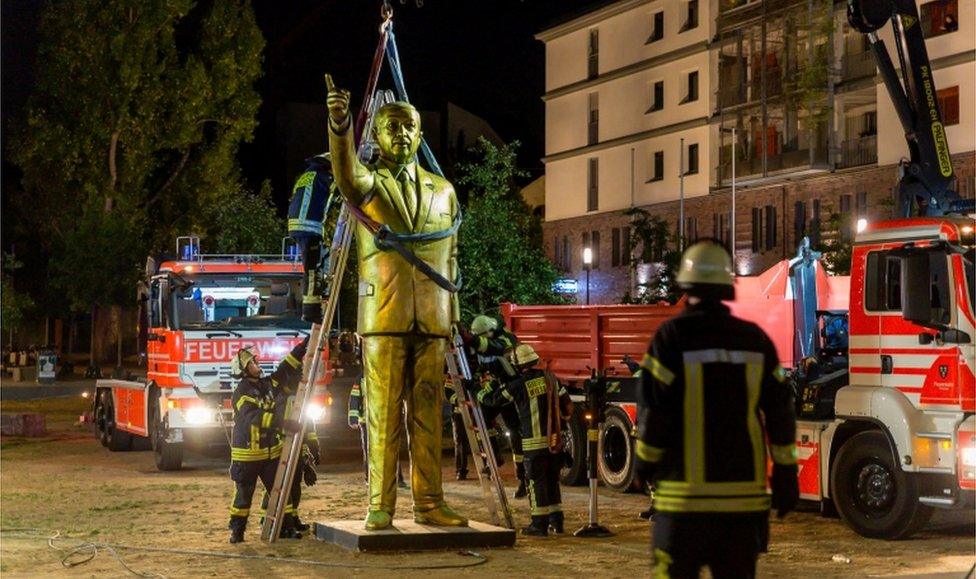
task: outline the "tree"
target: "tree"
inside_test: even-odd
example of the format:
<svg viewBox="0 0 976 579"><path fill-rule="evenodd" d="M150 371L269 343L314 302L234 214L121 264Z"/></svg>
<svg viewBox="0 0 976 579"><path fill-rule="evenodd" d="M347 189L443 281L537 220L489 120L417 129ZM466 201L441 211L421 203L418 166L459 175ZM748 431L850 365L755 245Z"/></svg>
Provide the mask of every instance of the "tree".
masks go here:
<svg viewBox="0 0 976 579"><path fill-rule="evenodd" d="M821 237L822 241L819 249L822 253L822 262L828 274L845 276L850 274L850 270L853 241L853 221L850 213L842 214L838 212L833 212L828 206L829 216L821 231Z"/></svg>
<svg viewBox="0 0 976 579"><path fill-rule="evenodd" d="M214 240L206 246L207 253L235 253L276 254L281 251L282 241L287 233L285 220L279 216L271 197L270 182L265 181L260 191L255 193L243 191L225 195L223 199L212 207L208 213L210 223L207 237Z"/></svg>
<svg viewBox="0 0 976 579"><path fill-rule="evenodd" d="M26 294L15 289L12 276L13 272L22 267L22 263L18 261L14 255L4 252L2 267L3 276L0 280L0 323L10 337L10 346L12 346L14 332L18 329L25 315L34 305L33 300Z"/></svg>
<svg viewBox="0 0 976 579"><path fill-rule="evenodd" d="M531 242L536 225L526 204L519 196L515 180L526 175L516 168L517 141L498 147L481 137L472 149L476 161L461 163L457 168L457 184L465 188L468 198L459 235L459 262L464 281L460 293L462 319L467 320L480 313L494 313L502 301L529 304L546 304L563 303L563 299L553 292L552 285L557 278L556 268L545 256L541 247Z"/></svg>
<svg viewBox="0 0 976 579"><path fill-rule="evenodd" d="M674 304L682 295L675 283L675 276L681 253L676 249L678 238L670 229L666 220L658 216L651 215L643 208L631 208L624 213L631 217L632 232L628 254L631 271L638 275L638 280L645 274L647 280L637 283L636 297L627 292L621 299L622 303L656 303L663 300ZM641 273L642 266L649 266L646 274Z"/></svg>
<svg viewBox="0 0 976 579"><path fill-rule="evenodd" d="M207 230L213 206L224 203L241 189L235 156L241 142L251 139L260 98L252 86L261 73L260 55L265 45L249 5L244 1L142 0L65 0L48 4L40 20L36 83L24 116L14 133L10 154L23 173L23 190L8 200L22 228L38 239L49 260L51 279L48 290L78 311L132 302L134 277L150 249L168 249L176 234Z"/></svg>

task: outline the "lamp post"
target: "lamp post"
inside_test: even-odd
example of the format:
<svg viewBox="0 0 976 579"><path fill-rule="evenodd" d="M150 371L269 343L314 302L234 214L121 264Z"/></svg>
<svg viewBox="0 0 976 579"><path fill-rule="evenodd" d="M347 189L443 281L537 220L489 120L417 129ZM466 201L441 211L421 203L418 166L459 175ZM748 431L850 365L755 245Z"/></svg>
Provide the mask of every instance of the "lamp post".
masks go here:
<svg viewBox="0 0 976 579"><path fill-rule="evenodd" d="M590 272L593 258L592 253L592 249L589 247L584 247L582 258L584 269L586 273L586 305L589 305L590 299Z"/></svg>

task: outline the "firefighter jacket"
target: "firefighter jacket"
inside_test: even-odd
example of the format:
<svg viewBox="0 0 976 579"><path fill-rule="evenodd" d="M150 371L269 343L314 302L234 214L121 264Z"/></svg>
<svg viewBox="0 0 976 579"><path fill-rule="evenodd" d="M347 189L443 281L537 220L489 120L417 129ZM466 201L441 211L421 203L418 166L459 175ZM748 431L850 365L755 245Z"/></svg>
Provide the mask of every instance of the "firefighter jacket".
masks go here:
<svg viewBox="0 0 976 579"><path fill-rule="evenodd" d="M280 437L280 415L276 419L275 408L275 400L278 393L294 394L301 377L305 343L298 346L282 360L277 369L270 375L255 379L244 377L238 384L232 396L232 405L234 409L234 423L231 448L231 457L233 461L247 462L278 458L281 452L282 444Z"/></svg>
<svg viewBox="0 0 976 579"><path fill-rule="evenodd" d="M297 239L302 238L310 238L318 240L323 239L323 222L325 218L327 202L332 184L331 165L323 154L306 159L306 170L298 178L294 186L288 212L288 231L290 236Z"/></svg>
<svg viewBox="0 0 976 579"><path fill-rule="evenodd" d="M477 395L478 402L487 406L500 406L511 403L515 405L518 411L523 451L528 452L542 450L561 452L561 418L568 418L572 408L572 403L565 389L555 384L553 380L547 380L545 373L539 369L528 369L499 388L480 390Z"/></svg>
<svg viewBox="0 0 976 579"><path fill-rule="evenodd" d="M475 336L474 343L466 348L469 362L477 362L470 365L473 372L483 375L487 374L488 380L497 384L505 383L518 375L507 355L515 347L517 340L515 335L502 329L497 332L492 338L486 335Z"/></svg>
<svg viewBox="0 0 976 579"><path fill-rule="evenodd" d="M642 364L644 369L638 394L638 441L636 445L637 459L649 463L656 476L654 500L657 511L679 513L706 512L755 512L768 510L766 437L772 460L778 464L796 464L795 439L796 425L791 393L784 381L785 375L771 340L757 325L732 317L728 307L714 300L688 306L682 313L663 324L656 333Z"/></svg>

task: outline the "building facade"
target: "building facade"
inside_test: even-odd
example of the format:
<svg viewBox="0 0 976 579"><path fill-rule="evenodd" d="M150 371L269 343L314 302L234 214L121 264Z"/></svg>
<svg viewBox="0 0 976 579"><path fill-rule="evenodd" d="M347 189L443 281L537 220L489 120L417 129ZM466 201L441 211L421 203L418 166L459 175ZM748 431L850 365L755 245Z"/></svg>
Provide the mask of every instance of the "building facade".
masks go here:
<svg viewBox="0 0 976 579"><path fill-rule="evenodd" d="M877 219L891 215L891 191L898 179L898 160L908 155L902 130L863 36L848 27L842 5L826 0L621 0L545 30L536 37L546 44L546 220L544 227L547 254L568 276L584 281L583 247L591 248L590 303L613 303L645 281L646 269L630 267L631 218L624 213L635 206L663 219L686 243L712 236L732 245L731 197L732 157L735 153L736 201L734 236L736 269L741 275L753 274L794 253L803 236L848 235L847 231L828 231L832 214ZM957 0L934 0L920 6L930 56L961 193L972 198L974 186L976 38L962 31L974 29L976 4Z"/></svg>

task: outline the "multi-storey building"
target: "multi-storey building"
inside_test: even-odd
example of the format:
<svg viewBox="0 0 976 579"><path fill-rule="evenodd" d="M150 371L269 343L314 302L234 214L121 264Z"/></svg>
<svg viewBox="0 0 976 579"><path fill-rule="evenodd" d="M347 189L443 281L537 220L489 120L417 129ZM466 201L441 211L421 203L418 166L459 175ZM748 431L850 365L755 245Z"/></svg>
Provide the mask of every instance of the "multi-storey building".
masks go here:
<svg viewBox="0 0 976 579"><path fill-rule="evenodd" d="M689 242L701 237L716 237L730 244L733 221L736 267L740 274L752 274L793 253L800 239L807 234L817 243L832 213L873 219L890 215L891 189L898 179L897 162L908 153L903 133L862 35L848 28L842 5L823 0L618 0L537 35L546 45L546 205L545 242L549 257L570 276L583 281L583 247L591 248L593 256L590 279L591 302L615 302L645 279L648 269L631 270L628 249L632 232L626 210L636 206L664 219ZM921 23L929 32L928 47L962 194L972 197L974 187L974 75L976 71L974 29L976 6L971 2L936 0L920 5ZM733 150L737 183L735 216L730 215ZM845 229L828 235L849 235Z"/></svg>

